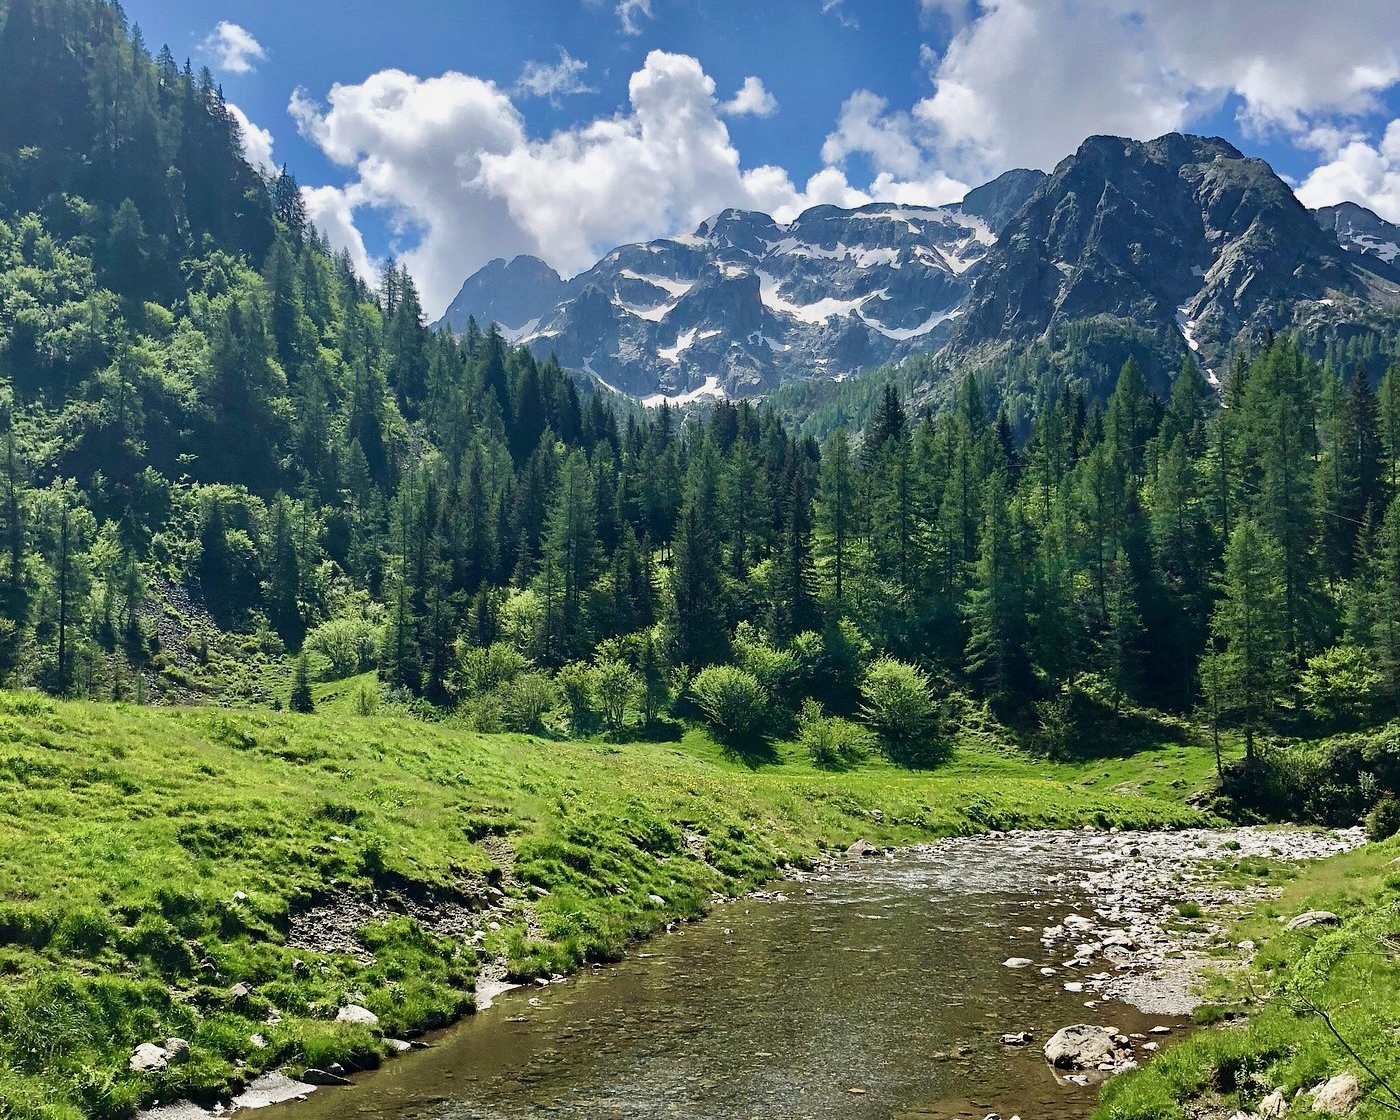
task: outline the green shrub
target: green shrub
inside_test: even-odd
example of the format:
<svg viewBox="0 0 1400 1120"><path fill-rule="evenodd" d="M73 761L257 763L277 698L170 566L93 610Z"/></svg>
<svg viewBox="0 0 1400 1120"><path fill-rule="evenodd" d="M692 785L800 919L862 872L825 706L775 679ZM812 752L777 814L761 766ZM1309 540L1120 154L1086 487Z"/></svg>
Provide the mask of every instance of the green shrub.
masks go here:
<svg viewBox="0 0 1400 1120"><path fill-rule="evenodd" d="M570 732L575 735L585 733L593 723L595 693L594 686L594 672L582 661L573 661L562 666L556 674L555 681L569 710Z"/></svg>
<svg viewBox="0 0 1400 1120"><path fill-rule="evenodd" d="M1367 651L1353 645L1339 645L1310 657L1298 681L1298 691L1304 705L1314 713L1333 720L1357 720L1366 715L1372 707L1381 684L1381 677Z"/></svg>
<svg viewBox="0 0 1400 1120"><path fill-rule="evenodd" d="M896 762L907 765L928 765L946 758L948 746L939 739L938 706L926 676L914 666L888 657L882 657L870 666L862 686L862 712L880 737L890 758Z"/></svg>
<svg viewBox="0 0 1400 1120"><path fill-rule="evenodd" d="M761 737L768 698L755 676L744 670L730 666L712 666L699 672L690 683L690 691L697 705L712 725L718 738L728 746L734 747Z"/></svg>
<svg viewBox="0 0 1400 1120"><path fill-rule="evenodd" d="M871 742L871 734L858 724L840 717L825 717L819 702L808 698L803 704L798 719L798 738L814 764L820 767L833 768L858 762L868 755Z"/></svg>
<svg viewBox="0 0 1400 1120"><path fill-rule="evenodd" d="M1387 793L1378 800L1366 816L1366 833L1369 841L1376 842L1387 839L1400 831L1400 802L1392 795Z"/></svg>
<svg viewBox="0 0 1400 1120"><path fill-rule="evenodd" d="M622 730L628 705L639 691L640 680L637 674L628 664L618 659L604 659L599 661L593 671L593 690L602 710L603 716L610 730L617 732Z"/></svg>
<svg viewBox="0 0 1400 1120"><path fill-rule="evenodd" d="M532 671L521 674L500 690L503 722L508 729L517 732L537 732L542 730L544 716L554 707L558 699L557 689L549 676L542 672Z"/></svg>
<svg viewBox="0 0 1400 1120"><path fill-rule="evenodd" d="M340 679L370 668L376 661L378 654L380 627L368 618L362 617L333 618L315 628L306 636L304 648L321 654L329 663L329 675L331 679Z"/></svg>
<svg viewBox="0 0 1400 1120"><path fill-rule="evenodd" d="M512 682L531 667L531 662L513 646L499 641L487 647L469 647L459 652L459 672L463 691L470 696L479 696Z"/></svg>
<svg viewBox="0 0 1400 1120"><path fill-rule="evenodd" d="M799 668L799 661L792 651L776 649L767 643L751 623L741 623L736 629L733 645L736 665L754 677L772 702L787 704L793 691Z"/></svg>

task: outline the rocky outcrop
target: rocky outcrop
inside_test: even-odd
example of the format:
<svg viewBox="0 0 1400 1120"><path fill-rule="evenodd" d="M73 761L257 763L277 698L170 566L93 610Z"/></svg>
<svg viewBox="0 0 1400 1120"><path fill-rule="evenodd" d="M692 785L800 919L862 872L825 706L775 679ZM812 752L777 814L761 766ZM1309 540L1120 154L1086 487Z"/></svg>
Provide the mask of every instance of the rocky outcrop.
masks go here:
<svg viewBox="0 0 1400 1120"><path fill-rule="evenodd" d="M182 1038L172 1037L166 1039L163 1044L143 1043L136 1047L128 1061L128 1069L133 1072L141 1072L154 1073L164 1071L171 1065L179 1064L188 1060L190 1055L190 1044Z"/></svg>
<svg viewBox="0 0 1400 1120"><path fill-rule="evenodd" d="M379 1022L378 1016L362 1006L354 1004L350 1004L340 1008L336 1018L337 1022L347 1023L372 1027L377 1026Z"/></svg>
<svg viewBox="0 0 1400 1120"><path fill-rule="evenodd" d="M948 347L950 356L985 348L1050 340L1056 327L1091 320L1101 326L1156 330L1163 339L1176 336L1212 370L1235 341L1253 341L1305 317L1348 314L1347 301L1400 300L1395 273L1376 256L1344 252L1334 229L1312 215L1264 161L1248 158L1224 140L1171 134L1146 143L1107 136L1090 137L1045 180L1005 228L987 258Z"/></svg>

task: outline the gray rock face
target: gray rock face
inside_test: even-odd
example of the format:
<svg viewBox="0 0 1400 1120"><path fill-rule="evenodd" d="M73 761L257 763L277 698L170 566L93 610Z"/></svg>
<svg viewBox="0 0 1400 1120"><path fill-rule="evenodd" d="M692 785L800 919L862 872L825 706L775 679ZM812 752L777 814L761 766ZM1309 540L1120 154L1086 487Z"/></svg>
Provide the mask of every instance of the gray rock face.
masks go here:
<svg viewBox="0 0 1400 1120"><path fill-rule="evenodd" d="M1342 247L1361 256L1368 256L1387 264L1394 264L1400 255L1400 227L1381 218L1370 210L1349 201L1337 205L1320 208L1312 212L1322 228L1334 233Z"/></svg>
<svg viewBox="0 0 1400 1120"><path fill-rule="evenodd" d="M434 326L446 327L456 333L466 331L468 318L474 316L483 331L493 322L498 324L507 338L513 340L531 332L559 300L565 282L547 263L533 256L518 256L508 263L502 259L495 259L467 279L442 317Z"/></svg>
<svg viewBox="0 0 1400 1120"><path fill-rule="evenodd" d="M874 846L864 839L860 839L848 847L845 853L846 859L876 858L882 854L881 849Z"/></svg>
<svg viewBox="0 0 1400 1120"><path fill-rule="evenodd" d="M376 1026L379 1022L377 1015L362 1006L354 1004L349 1004L340 1009L335 1019L339 1022L371 1026Z"/></svg>
<svg viewBox="0 0 1400 1120"><path fill-rule="evenodd" d="M1259 338L1270 328L1344 312L1348 298L1364 302L1400 295L1388 278L1374 273L1375 259L1347 253L1264 161L1247 158L1225 141L1172 134L1147 143L1108 137L1091 137L1046 179L1008 224L988 258L950 344L950 354L1047 339L1057 326L1093 319L1176 334L1212 370L1234 340Z"/></svg>
<svg viewBox="0 0 1400 1120"><path fill-rule="evenodd" d="M1101 1063L1111 1061L1114 1057L1114 1043L1115 1033L1111 1028L1082 1024L1062 1028L1045 1044L1044 1053L1047 1061L1053 1066L1060 1069L1097 1069Z"/></svg>
<svg viewBox="0 0 1400 1120"><path fill-rule="evenodd" d="M1085 323L1109 338L1093 360L1115 371L1125 356L1129 331L1157 354L1159 392L1181 356L1194 353L1213 382L1233 345L1257 342L1270 330L1298 328L1306 340L1359 320L1400 320L1400 228L1349 202L1310 213L1264 161L1246 157L1224 140L1171 134L1149 142L1091 136L1049 176L1024 169L1007 172L951 206L816 207L783 225L766 215L728 209L687 235L615 248L590 269L566 282L533 256L492 262L467 281L440 323L460 332L472 313L482 327L496 321L507 338L611 388L651 403L760 395L796 378L844 379L912 355L938 354L936 376L960 381L960 369L1043 342L1055 347L1064 327Z"/></svg>
<svg viewBox="0 0 1400 1120"><path fill-rule="evenodd" d="M971 288L971 279L1004 222L1043 177L1040 172L1011 171L951 207L923 207L874 204L853 210L816 206L785 225L759 213L728 209L682 237L619 247L586 272L555 287L532 257L493 263L468 280L442 322L459 331L471 312L483 326L497 320L510 340L524 342L541 358L555 352L565 366L583 371L609 387L642 398L754 395L796 377L847 377L903 356L937 349ZM515 288L516 274L533 276L528 299ZM507 315L504 291L514 300Z"/></svg>
<svg viewBox="0 0 1400 1120"><path fill-rule="evenodd" d="M144 1043L137 1046L130 1057L128 1063L128 1069L133 1072L160 1072L167 1068L169 1061L166 1051L162 1046L152 1043Z"/></svg>

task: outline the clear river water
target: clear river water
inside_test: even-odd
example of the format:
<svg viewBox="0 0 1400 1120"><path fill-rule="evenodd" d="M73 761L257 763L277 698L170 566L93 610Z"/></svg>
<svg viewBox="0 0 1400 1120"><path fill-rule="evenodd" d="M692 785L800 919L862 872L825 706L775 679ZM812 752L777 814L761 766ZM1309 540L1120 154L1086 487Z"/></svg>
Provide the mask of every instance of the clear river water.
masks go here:
<svg viewBox="0 0 1400 1120"><path fill-rule="evenodd" d="M1083 995L1063 991L1066 971L1044 978L1038 967L1062 964L1040 945L1041 931L1085 903L1073 876L1047 884L1052 873L1085 869L1086 861L1070 849L988 839L845 864L823 875L770 887L777 900L747 898L717 906L708 918L642 944L623 962L554 984L506 992L488 1009L435 1038L430 1049L398 1059L349 1088L319 1090L307 1101L266 1110L267 1120L505 1120L509 1118L678 1118L974 1118L993 1112L1033 1120L1066 1120L1088 1114L1098 1089L1059 1081L1040 1053L1045 1040L1061 1026L1078 1022L1112 1025L1127 1033L1167 1024L1179 1036L1185 1023L1110 1002L1086 1009ZM1027 1046L1006 1046L1001 1034L1033 1031ZM1036 967L1007 968L1009 957L1030 957Z"/></svg>

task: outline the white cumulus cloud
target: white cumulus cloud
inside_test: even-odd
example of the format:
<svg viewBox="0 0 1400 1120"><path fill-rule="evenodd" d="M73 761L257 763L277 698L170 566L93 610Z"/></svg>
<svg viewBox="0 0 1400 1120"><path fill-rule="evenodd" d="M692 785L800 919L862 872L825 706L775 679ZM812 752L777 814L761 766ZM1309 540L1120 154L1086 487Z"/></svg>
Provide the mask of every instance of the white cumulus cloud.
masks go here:
<svg viewBox="0 0 1400 1120"><path fill-rule="evenodd" d="M238 106L230 102L227 107L231 115L238 123L242 139L243 152L246 159L266 175L276 170L272 157L273 139L271 132L254 124Z"/></svg>
<svg viewBox="0 0 1400 1120"><path fill-rule="evenodd" d="M210 34L201 41L200 50L219 70L235 74L245 74L254 70L257 63L266 59L266 51L253 35L238 24L221 20Z"/></svg>
<svg viewBox="0 0 1400 1120"><path fill-rule="evenodd" d="M1309 207L1318 207L1345 201L1357 202L1392 222L1400 222L1400 119L1388 125L1379 141L1372 143L1362 138L1338 138L1340 142L1329 159L1311 172L1296 190L1300 200Z"/></svg>
<svg viewBox="0 0 1400 1120"><path fill-rule="evenodd" d="M373 284L377 278L377 263L371 259L354 218L354 208L360 202L358 189L352 187L343 190L332 186L311 187L301 186L301 192L309 220L325 235L336 250L347 250L360 277Z"/></svg>
<svg viewBox="0 0 1400 1120"><path fill-rule="evenodd" d="M368 262L354 223L354 210L368 205L386 210L401 240L396 250L420 284L430 314L446 305L464 278L492 257L532 252L566 273L578 272L617 244L688 231L721 209L736 207L765 211L785 221L813 204L860 205L877 197L910 202L940 202L962 197L966 186L912 164L883 166L868 190L853 186L839 167L823 168L799 189L781 167L744 167L723 120L713 81L693 57L653 50L629 81L629 103L624 112L533 138L508 94L491 82L457 72L424 79L394 69L374 74L358 85L335 85L321 105L299 90L289 106L302 134L355 176L347 186L308 193L308 208L335 245Z"/></svg>
<svg viewBox="0 0 1400 1120"><path fill-rule="evenodd" d="M1050 168L1090 134L1109 133L1145 138L1188 127L1233 101L1246 132L1297 135L1377 108L1379 94L1400 80L1400 7L1391 0L1354 0L1343 7L1298 0L1233 0L1228 4L1185 4L1170 0L920 0L923 14L952 30L942 53L923 52L933 91L909 109L873 114L868 94L857 93L833 136L834 148L865 152L872 160L907 159L907 145L917 147L926 159L960 178L981 179L1017 165Z"/></svg>
<svg viewBox="0 0 1400 1120"><path fill-rule="evenodd" d="M589 63L574 58L564 49L560 47L558 63L531 61L525 63L515 89L525 95L546 98L556 105L563 96L594 92L582 79Z"/></svg>
<svg viewBox="0 0 1400 1120"><path fill-rule="evenodd" d="M771 117L778 111L779 105L777 99L765 86L761 79L755 76L748 76L732 99L720 104L719 109L723 115L732 116L750 115L763 118Z"/></svg>

